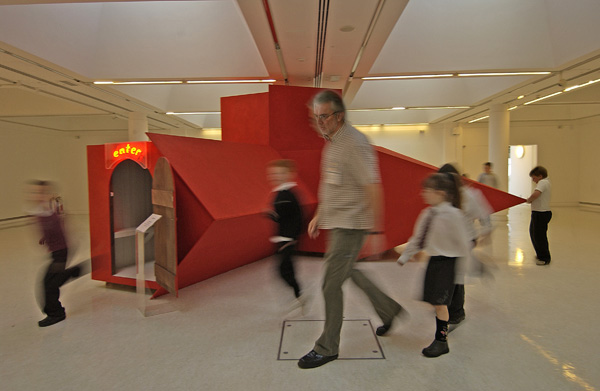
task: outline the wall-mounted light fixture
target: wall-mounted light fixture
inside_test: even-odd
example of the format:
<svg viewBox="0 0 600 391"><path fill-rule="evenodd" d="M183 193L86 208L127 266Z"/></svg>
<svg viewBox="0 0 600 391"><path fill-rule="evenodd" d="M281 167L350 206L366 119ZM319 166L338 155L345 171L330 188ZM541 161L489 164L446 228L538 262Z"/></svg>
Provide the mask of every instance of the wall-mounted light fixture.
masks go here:
<svg viewBox="0 0 600 391"><path fill-rule="evenodd" d="M524 157L525 153L525 148L523 145L519 145L515 147L515 156L520 159L521 159Z"/></svg>

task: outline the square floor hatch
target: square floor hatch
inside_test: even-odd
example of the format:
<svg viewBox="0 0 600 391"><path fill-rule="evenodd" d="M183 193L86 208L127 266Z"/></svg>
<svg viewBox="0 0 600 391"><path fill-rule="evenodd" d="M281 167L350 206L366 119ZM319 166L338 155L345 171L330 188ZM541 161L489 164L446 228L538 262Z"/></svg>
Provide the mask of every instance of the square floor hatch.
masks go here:
<svg viewBox="0 0 600 391"><path fill-rule="evenodd" d="M355 319L351 320L344 320L342 326L339 359L364 359L385 359L385 356L376 336L372 325L369 319ZM312 349L316 340L322 332L325 320L285 320L283 324L278 360L298 360Z"/></svg>

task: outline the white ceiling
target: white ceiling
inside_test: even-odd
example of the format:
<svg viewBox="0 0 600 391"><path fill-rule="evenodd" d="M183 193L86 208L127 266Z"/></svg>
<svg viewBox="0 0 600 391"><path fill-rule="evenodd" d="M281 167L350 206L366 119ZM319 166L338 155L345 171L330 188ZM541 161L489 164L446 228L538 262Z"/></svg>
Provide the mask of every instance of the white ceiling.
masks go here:
<svg viewBox="0 0 600 391"><path fill-rule="evenodd" d="M600 1L596 0L296 0L124 1L99 2L0 0L0 121L62 131L127 129L127 115L135 110L147 113L150 130L191 129L220 126L220 115L171 116L165 112L219 112L220 97L268 91L267 84L241 84L101 86L91 83L98 80L145 80L276 79L278 83L301 86L314 86L317 66L321 66L320 87L343 89L349 109L371 109L404 106L407 110L349 112L350 119L356 124L465 122L483 115L495 104L515 105L600 77ZM512 121L574 120L600 115L600 82L511 111ZM550 75L366 81L360 77L372 76L527 70L550 71ZM465 109L414 110L413 107L470 106ZM326 19L320 17L319 4L329 5ZM276 36L270 30L267 12L271 14ZM317 54L319 38L325 39L321 54ZM282 62L278 59L274 37L279 43Z"/></svg>

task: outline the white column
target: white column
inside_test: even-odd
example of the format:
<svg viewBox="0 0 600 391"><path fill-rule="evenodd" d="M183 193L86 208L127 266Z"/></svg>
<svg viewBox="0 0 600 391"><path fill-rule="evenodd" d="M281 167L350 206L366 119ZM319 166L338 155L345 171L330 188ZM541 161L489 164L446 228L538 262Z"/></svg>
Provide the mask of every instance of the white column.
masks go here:
<svg viewBox="0 0 600 391"><path fill-rule="evenodd" d="M510 117L506 105L495 105L490 108L488 140L488 149L489 159L493 164L493 169L498 179L498 188L504 191L508 191L508 172Z"/></svg>
<svg viewBox="0 0 600 391"><path fill-rule="evenodd" d="M148 130L148 125L147 118L145 114L140 112L130 112L128 119L128 135L129 141L150 141L146 134Z"/></svg>
<svg viewBox="0 0 600 391"><path fill-rule="evenodd" d="M498 180L498 189L508 192L508 169L509 147L510 123L510 116L506 105L500 104L491 106L490 111L488 137L488 148L489 160L493 165L493 171L496 175ZM507 210L497 213L497 215L507 216Z"/></svg>
<svg viewBox="0 0 600 391"><path fill-rule="evenodd" d="M464 173L464 160L463 156L464 154L464 149L463 129L462 124L458 124L453 127L451 132L452 136L455 140L455 159L452 161L457 164L457 168L461 174Z"/></svg>

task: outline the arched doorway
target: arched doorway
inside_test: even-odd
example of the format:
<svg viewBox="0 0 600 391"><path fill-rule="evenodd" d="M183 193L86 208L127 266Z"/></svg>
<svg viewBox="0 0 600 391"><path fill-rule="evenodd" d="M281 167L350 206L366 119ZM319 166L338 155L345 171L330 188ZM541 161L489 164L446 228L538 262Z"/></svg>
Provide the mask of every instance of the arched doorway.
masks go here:
<svg viewBox="0 0 600 391"><path fill-rule="evenodd" d="M110 187L111 234L112 242L112 274L124 277L135 278L136 272L136 258L135 236L136 228L152 214L152 201L151 197L152 177L148 170L131 160L123 160L114 170L111 178ZM154 280L154 275L152 262L154 258L154 246L153 235L147 235L147 240L145 244L145 260L148 264L147 280Z"/></svg>

